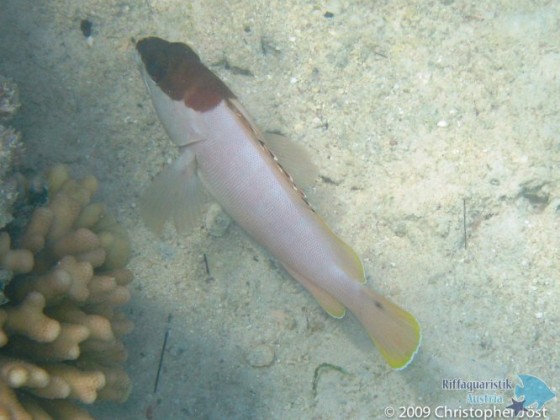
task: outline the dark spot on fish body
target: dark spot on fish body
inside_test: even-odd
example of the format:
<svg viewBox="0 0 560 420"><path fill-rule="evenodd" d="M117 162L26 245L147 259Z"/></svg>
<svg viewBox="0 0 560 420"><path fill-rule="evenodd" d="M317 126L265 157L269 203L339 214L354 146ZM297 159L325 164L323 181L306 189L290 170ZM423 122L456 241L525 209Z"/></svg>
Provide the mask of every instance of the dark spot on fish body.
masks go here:
<svg viewBox="0 0 560 420"><path fill-rule="evenodd" d="M383 304L380 302L376 300L374 300L374 303L376 307L382 310L384 310Z"/></svg>

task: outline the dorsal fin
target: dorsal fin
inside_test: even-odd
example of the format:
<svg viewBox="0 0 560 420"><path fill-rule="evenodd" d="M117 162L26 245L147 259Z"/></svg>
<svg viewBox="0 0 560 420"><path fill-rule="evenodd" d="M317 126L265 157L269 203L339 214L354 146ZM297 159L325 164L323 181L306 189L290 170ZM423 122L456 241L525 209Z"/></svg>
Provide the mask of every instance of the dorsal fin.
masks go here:
<svg viewBox="0 0 560 420"><path fill-rule="evenodd" d="M307 205L313 210L307 200L304 192L299 186L301 184L295 180L288 168L293 166L293 169L302 179L303 184L310 184L318 172L315 166L309 158L309 154L304 150L302 146L296 144L292 150L294 143L290 142L286 137L273 133L269 133L273 139L270 141L264 136L250 118L247 112L241 104L236 98L227 98L226 102L228 106L239 118L249 131L253 133L254 138L264 150L268 153L276 164L278 168L291 184L293 189L299 193ZM290 159L291 155L294 159L294 165L288 162L281 161L274 149L286 159ZM269 147L271 143L277 143L278 146ZM297 159L297 154L301 155L301 158ZM303 168L298 171L297 166ZM303 169L307 165L309 169Z"/></svg>
<svg viewBox="0 0 560 420"><path fill-rule="evenodd" d="M313 162L307 149L300 144L294 142L282 134L274 132L265 132L264 136L264 140L267 146L276 157L282 166L293 178L296 184L301 188L305 189L311 186L318 177L318 168Z"/></svg>

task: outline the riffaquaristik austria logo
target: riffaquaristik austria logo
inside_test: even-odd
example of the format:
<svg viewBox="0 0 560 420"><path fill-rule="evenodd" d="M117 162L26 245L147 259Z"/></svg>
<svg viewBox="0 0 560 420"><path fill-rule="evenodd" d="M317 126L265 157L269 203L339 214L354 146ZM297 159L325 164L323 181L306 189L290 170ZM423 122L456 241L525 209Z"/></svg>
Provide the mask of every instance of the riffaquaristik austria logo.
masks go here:
<svg viewBox="0 0 560 420"><path fill-rule="evenodd" d="M465 402L471 406L489 404L502 413L493 413L508 418L517 417L534 418L532 417L548 418L546 404L556 398L556 393L541 379L535 376L526 374L518 374L518 384L513 384L510 379L472 380L465 380L458 378L442 379L442 390L467 392Z"/></svg>
<svg viewBox="0 0 560 420"><path fill-rule="evenodd" d="M530 409L540 412L547 403L556 397L556 394L548 387L546 383L539 378L531 375L518 375L518 376L522 384L516 386L514 392L514 397L510 398L513 404L506 406L514 411L516 417L519 413L526 412Z"/></svg>

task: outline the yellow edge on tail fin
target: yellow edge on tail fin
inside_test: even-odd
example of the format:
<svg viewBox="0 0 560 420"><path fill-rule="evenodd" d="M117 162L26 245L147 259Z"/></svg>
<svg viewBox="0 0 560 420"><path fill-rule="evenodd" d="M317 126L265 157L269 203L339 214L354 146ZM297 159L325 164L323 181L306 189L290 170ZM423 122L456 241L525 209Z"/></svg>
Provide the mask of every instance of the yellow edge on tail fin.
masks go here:
<svg viewBox="0 0 560 420"><path fill-rule="evenodd" d="M421 329L419 323L412 314L372 291L365 288L366 293L373 301L373 313L368 314L373 317L365 326L372 340L384 358L391 367L398 370L403 369L409 365L418 351L421 343Z"/></svg>
<svg viewBox="0 0 560 420"><path fill-rule="evenodd" d="M409 328L414 338L411 344L405 344L403 347L404 351L400 352L397 352L378 346L380 352L389 365L396 370L401 370L407 367L414 359L420 348L421 342L421 329L419 323L413 315L403 310L403 311L408 319Z"/></svg>

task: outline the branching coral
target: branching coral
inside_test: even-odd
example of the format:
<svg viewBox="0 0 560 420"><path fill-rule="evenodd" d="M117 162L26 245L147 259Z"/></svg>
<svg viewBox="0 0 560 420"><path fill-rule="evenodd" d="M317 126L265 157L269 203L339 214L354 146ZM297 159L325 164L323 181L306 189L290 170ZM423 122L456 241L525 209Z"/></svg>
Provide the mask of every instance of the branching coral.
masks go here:
<svg viewBox="0 0 560 420"><path fill-rule="evenodd" d="M87 419L92 417L77 402L89 404L101 399L121 402L127 399L130 389L130 381L122 366L127 356L121 337L132 329L132 324L117 308L131 298L127 285L132 281L132 273L125 267L130 255L129 239L125 230L108 214L103 204L89 202L97 189L97 180L91 176L77 181L70 177L65 167L57 166L48 175L48 204L35 209L24 229L6 227L0 234L0 269L11 274L12 279L5 292L10 303L0 306L0 419Z"/></svg>
<svg viewBox="0 0 560 420"><path fill-rule="evenodd" d="M11 119L20 106L18 91L16 84L12 81L0 75L0 229L12 219L10 212L10 207L17 197L16 183L9 177L13 164L22 153L23 145L20 139L20 135L17 131L10 127L4 124ZM3 280L0 274L0 282Z"/></svg>

